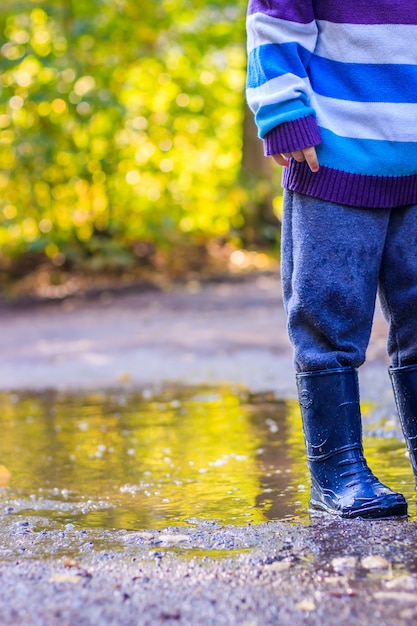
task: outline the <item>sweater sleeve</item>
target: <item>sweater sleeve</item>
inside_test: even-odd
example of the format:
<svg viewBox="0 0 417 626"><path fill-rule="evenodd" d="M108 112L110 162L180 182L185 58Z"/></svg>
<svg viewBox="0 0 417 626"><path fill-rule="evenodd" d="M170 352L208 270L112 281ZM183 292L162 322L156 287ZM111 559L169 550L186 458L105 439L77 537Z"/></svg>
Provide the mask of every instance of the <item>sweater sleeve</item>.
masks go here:
<svg viewBox="0 0 417 626"><path fill-rule="evenodd" d="M315 116L315 112L310 102L311 87L307 72L307 67L317 42L317 26L311 0L249 0L247 23L248 64L247 79L247 101L254 114L260 138L264 139L265 154L273 154L289 152L320 144L321 139Z"/></svg>

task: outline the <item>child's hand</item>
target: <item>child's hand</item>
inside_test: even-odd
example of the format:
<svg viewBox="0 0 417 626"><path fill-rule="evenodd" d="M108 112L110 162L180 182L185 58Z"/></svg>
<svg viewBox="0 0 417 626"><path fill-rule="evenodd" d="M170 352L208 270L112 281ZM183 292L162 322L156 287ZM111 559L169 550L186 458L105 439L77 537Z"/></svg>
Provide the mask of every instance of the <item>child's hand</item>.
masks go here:
<svg viewBox="0 0 417 626"><path fill-rule="evenodd" d="M309 167L312 172L317 172L319 169L319 163L317 157L316 151L314 147L308 147L308 148L290 153L287 153L283 155L279 154L273 155L275 162L282 166L287 167L288 165L288 159L292 157L299 162L306 161Z"/></svg>

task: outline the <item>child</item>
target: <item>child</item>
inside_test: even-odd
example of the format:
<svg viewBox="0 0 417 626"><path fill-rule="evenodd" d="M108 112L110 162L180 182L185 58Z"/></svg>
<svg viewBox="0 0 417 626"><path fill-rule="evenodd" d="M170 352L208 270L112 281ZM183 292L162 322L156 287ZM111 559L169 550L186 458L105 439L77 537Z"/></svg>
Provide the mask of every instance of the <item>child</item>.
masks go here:
<svg viewBox="0 0 417 626"><path fill-rule="evenodd" d="M417 3L410 0L349 0L250 0L248 12L248 98L267 154L283 167L284 205L282 236L282 283L290 338L292 342L308 463L312 479L311 506L344 517L379 518L405 516L408 508L404 498L379 482L368 467L363 455L357 369L364 361L370 335L377 291L389 326L388 351L391 361L390 372L401 422L416 480L417 470Z"/></svg>

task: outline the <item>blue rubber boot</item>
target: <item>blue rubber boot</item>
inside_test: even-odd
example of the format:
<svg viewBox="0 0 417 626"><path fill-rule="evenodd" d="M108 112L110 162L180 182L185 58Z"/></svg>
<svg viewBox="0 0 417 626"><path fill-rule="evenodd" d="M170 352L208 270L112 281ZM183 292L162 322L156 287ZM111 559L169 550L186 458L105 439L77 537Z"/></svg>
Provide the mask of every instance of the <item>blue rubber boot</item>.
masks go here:
<svg viewBox="0 0 417 626"><path fill-rule="evenodd" d="M415 479L417 485L417 365L411 365L402 367L390 367L389 372L394 392L395 399L402 429Z"/></svg>
<svg viewBox="0 0 417 626"><path fill-rule="evenodd" d="M310 504L312 508L321 510L346 518L384 518L403 517L407 515L407 503L402 495L391 490L380 482L373 474L367 465L363 453L358 381L356 370L352 368L342 368L308 373L297 374L297 380L307 457L312 483Z"/></svg>

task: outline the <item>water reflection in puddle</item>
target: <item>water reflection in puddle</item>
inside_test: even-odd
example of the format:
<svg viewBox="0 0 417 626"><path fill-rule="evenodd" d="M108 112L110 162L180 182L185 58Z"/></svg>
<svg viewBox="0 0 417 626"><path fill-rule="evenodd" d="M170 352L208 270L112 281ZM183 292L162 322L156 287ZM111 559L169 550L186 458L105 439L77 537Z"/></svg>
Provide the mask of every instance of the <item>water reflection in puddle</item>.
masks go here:
<svg viewBox="0 0 417 626"><path fill-rule="evenodd" d="M2 434L0 448L0 484L7 483L0 491L0 505L3 514L39 515L81 528L151 529L172 525L191 524L196 520L216 520L224 524L244 525L270 520L309 521L308 508L309 488L298 409L295 403L278 401L272 397L250 395L242 390L223 387L216 389L187 389L128 393L121 391L107 394L67 395L55 394L0 394L0 426ZM369 463L381 479L404 493L410 502L415 502L411 472L402 444L394 438L366 439Z"/></svg>

